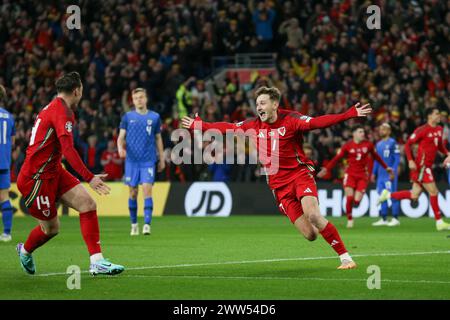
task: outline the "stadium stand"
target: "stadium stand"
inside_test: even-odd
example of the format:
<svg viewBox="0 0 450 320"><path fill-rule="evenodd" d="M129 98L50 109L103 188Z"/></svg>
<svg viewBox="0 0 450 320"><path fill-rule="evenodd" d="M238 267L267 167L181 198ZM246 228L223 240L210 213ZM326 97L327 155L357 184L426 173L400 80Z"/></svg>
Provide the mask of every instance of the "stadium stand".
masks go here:
<svg viewBox="0 0 450 320"><path fill-rule="evenodd" d="M312 116L340 112L356 100L370 101L376 113L364 124L370 140L377 140L377 125L388 120L393 128L393 134L402 145L412 131L423 122L424 110L432 106L440 107L447 140L449 140L450 80L449 73L450 49L450 1L382 1L382 30L370 30L366 28L367 1L228 1L81 1L82 30L68 30L65 26L67 1L42 2L23 0L4 0L0 6L0 82L9 90L6 106L16 117L17 141L13 154L15 176L20 168L35 115L54 95L54 80L64 72L77 70L84 79L84 97L77 113L78 125L75 132L75 143L84 160L94 172L103 171L102 158L104 152L114 153L114 147L107 143L116 139L121 114L131 108L131 90L142 86L149 92L151 108L161 114L163 119L163 134L167 155L173 146L169 134L179 126L180 116L197 112L207 121L240 121L253 116L253 89L262 84L277 85L283 92L282 105ZM223 69L214 65L214 56L250 56L256 53L272 53L274 58L274 71L266 75L254 73L244 82L236 74L230 73L222 80L210 85L212 77ZM306 138L313 147L312 157L320 165L324 164L351 134L347 124L311 133ZM172 165L168 159L168 167L160 179L176 181L208 180L214 178L206 165ZM255 166L235 166L222 178L233 181L258 181ZM445 170L441 168L437 172L437 180L446 180ZM407 180L404 155L400 180Z"/></svg>

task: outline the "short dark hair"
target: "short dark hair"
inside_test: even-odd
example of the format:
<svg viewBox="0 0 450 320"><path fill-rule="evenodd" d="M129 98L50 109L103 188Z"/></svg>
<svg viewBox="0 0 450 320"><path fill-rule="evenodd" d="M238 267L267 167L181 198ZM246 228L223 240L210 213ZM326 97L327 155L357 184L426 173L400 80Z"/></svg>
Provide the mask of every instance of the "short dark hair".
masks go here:
<svg viewBox="0 0 450 320"><path fill-rule="evenodd" d="M432 107L425 109L425 115L427 119L429 115L431 115L436 109L439 113L440 111L441 110L437 107Z"/></svg>
<svg viewBox="0 0 450 320"><path fill-rule="evenodd" d="M352 129L352 133L360 129L364 130L365 131L364 127L361 125L355 125Z"/></svg>
<svg viewBox="0 0 450 320"><path fill-rule="evenodd" d="M0 102L4 99L6 99L6 90L4 86L0 85Z"/></svg>
<svg viewBox="0 0 450 320"><path fill-rule="evenodd" d="M279 89L275 87L267 87L263 86L263 87L258 88L255 93L255 99L256 99L261 95L265 94L269 95L270 99L273 101L280 102L281 97L281 93Z"/></svg>
<svg viewBox="0 0 450 320"><path fill-rule="evenodd" d="M81 78L78 72L71 72L66 74L65 74L56 80L55 85L56 89L58 93L71 93L77 88L81 87L82 83L81 82Z"/></svg>

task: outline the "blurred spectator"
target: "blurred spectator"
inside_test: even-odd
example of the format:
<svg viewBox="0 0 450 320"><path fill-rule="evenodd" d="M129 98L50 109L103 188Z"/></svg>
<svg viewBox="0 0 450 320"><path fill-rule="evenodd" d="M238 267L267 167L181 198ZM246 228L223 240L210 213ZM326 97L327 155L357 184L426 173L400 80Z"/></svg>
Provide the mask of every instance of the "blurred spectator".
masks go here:
<svg viewBox="0 0 450 320"><path fill-rule="evenodd" d="M148 90L150 108L160 113L165 124L162 134L167 137L178 127L181 116L197 112L207 121L227 121L238 122L255 116L253 90L260 85L275 85L283 91L281 106L312 116L340 112L357 101L371 102L375 113L364 122L371 141L378 138L373 128L386 121L391 124L394 136L402 145L415 128L423 123L425 109L436 106L444 112L450 112L450 2L433 0L415 1L384 1L378 3L383 13L382 29L374 31L366 28L368 2L315 0L265 1L221 1L163 2L134 0L97 2L89 0L79 2L83 13L82 30L68 30L65 26L66 2L35 2L31 6L28 0L2 1L0 7L0 84L8 87L9 97L5 107L14 114L16 121L16 148L13 153L15 173L20 168L36 114L55 96L54 80L63 73L76 70L83 76L84 96L76 113L77 125L74 129L75 144L88 166L100 173L103 169L99 159L105 147L103 142L115 139L121 114L132 109L130 91L141 85ZM276 70L268 75L253 71L248 82L236 72L226 73L211 84L208 77L213 71L212 57L238 53L264 53L275 52ZM358 120L351 121L323 130L314 130L305 135L305 141L313 146L313 158L322 166L350 136L348 128ZM164 178L179 181L192 181L208 175L207 167L200 165L170 165ZM257 180L250 165L233 166L230 179ZM448 115L442 117L446 137L450 137ZM409 179L403 156L400 179ZM436 177L443 179L443 167Z"/></svg>

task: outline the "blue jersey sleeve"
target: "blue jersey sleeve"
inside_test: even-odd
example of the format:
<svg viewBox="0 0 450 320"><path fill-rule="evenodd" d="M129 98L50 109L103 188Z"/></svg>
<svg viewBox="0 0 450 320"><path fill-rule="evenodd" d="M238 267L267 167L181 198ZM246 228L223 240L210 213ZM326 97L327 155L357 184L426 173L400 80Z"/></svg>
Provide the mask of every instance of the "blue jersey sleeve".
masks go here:
<svg viewBox="0 0 450 320"><path fill-rule="evenodd" d="M159 115L157 115L157 117L155 127L155 134L157 134L161 133L161 119Z"/></svg>
<svg viewBox="0 0 450 320"><path fill-rule="evenodd" d="M400 157L401 159L400 152L400 151L398 143L395 141L394 140L393 147L394 161L393 165L393 169L396 174L398 173L398 169L400 162Z"/></svg>
<svg viewBox="0 0 450 320"><path fill-rule="evenodd" d="M122 129L127 130L128 128L128 123L127 114L123 115L123 116L120 123L120 129Z"/></svg>

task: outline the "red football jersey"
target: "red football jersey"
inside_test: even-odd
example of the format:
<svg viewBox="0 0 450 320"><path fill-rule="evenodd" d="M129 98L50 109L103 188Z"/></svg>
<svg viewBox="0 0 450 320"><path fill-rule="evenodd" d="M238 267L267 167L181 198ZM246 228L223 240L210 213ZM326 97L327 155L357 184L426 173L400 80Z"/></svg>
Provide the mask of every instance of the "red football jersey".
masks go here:
<svg viewBox="0 0 450 320"><path fill-rule="evenodd" d="M424 166L427 167L431 167L434 163L436 156L438 150L447 156L448 152L443 142L443 128L440 126L433 127L427 124L421 126L416 129L408 140L405 145L405 152L408 160L414 160L411 150L411 144L418 144L417 156L415 160L416 164L420 167Z"/></svg>
<svg viewBox="0 0 450 320"><path fill-rule="evenodd" d="M386 169L388 167L378 154L375 149L373 143L367 140L357 143L352 140L344 144L341 149L339 153L328 163L326 167L329 171L337 164L339 160L345 157L348 161L348 165L345 172L350 175L363 177L368 178L371 171L372 161L371 156L376 160Z"/></svg>
<svg viewBox="0 0 450 320"><path fill-rule="evenodd" d="M63 99L57 97L41 110L33 126L29 145L26 152L26 158L21 170L21 173L34 179L52 179L62 167L61 162L62 154L61 149L61 145L58 139L65 134L72 138L72 131L75 120L73 111L67 106Z"/></svg>
<svg viewBox="0 0 450 320"><path fill-rule="evenodd" d="M303 132L309 130L326 127L357 116L356 108L351 108L346 113L334 115L327 115L315 118L310 117L291 110L285 110L279 109L277 120L271 124L263 122L257 117L238 123L232 123L220 122L212 123L202 122L197 119L190 128L196 129L196 123L201 122L201 129L204 131L210 129L217 129L224 133L228 130L236 132L240 129L254 141L258 149L259 160L267 172L267 181L270 188L275 189L285 185L294 180L302 170L306 170L313 174L314 170L314 165L313 161L307 158L303 150Z"/></svg>

